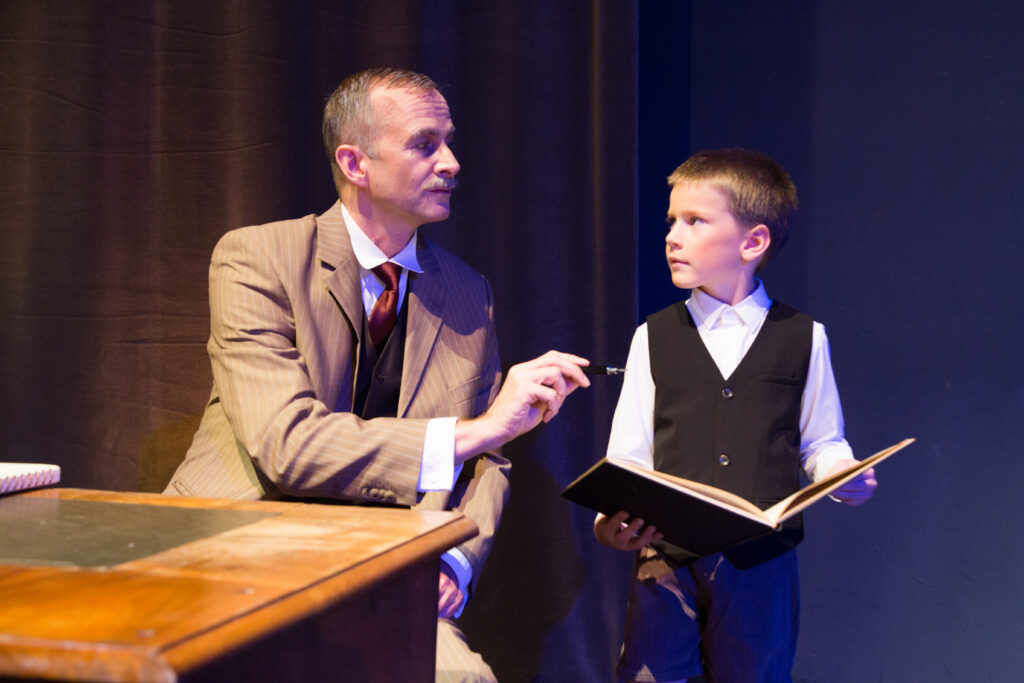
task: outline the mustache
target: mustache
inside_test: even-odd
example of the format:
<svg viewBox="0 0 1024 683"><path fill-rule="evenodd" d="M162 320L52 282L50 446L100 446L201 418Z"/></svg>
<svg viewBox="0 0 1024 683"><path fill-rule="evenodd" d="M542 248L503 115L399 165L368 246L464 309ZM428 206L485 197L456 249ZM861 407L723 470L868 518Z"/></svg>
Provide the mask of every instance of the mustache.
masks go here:
<svg viewBox="0 0 1024 683"><path fill-rule="evenodd" d="M426 190L454 190L458 185L458 181L453 177L436 177L429 182L425 187Z"/></svg>

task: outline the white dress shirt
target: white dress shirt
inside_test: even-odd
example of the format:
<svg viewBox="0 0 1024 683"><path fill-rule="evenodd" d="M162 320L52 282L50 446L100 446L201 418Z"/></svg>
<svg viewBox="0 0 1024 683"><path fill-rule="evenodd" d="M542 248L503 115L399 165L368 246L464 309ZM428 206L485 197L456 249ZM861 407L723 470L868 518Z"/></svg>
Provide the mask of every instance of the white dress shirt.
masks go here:
<svg viewBox="0 0 1024 683"><path fill-rule="evenodd" d="M802 398L799 423L801 438L800 448L802 469L810 481L821 479L838 460L854 457L844 435L843 417L830 359L828 343L823 326L814 321L809 371ZM629 461L653 470L653 434L655 385L651 375L647 325L643 323L635 332L627 361L622 390L614 415L607 452L607 458ZM759 279L755 291L735 306L730 306L699 290L693 290L686 304L703 342L725 380L733 373L759 332L771 303Z"/></svg>
<svg viewBox="0 0 1024 683"><path fill-rule="evenodd" d="M398 312L404 304L405 293L407 289L408 271L423 273L416 255L418 232L414 232L412 237L402 250L390 259L360 228L342 203L341 210L350 238L353 250L360 267L361 290L364 310L367 317L386 286L371 270L388 260L402 267L398 285ZM418 491L451 491L463 465L454 466L456 416L429 419L426 431L418 485ZM472 578L472 566L458 548L452 548L441 556L457 576L460 588L465 592ZM455 616L460 616L462 609L461 605Z"/></svg>

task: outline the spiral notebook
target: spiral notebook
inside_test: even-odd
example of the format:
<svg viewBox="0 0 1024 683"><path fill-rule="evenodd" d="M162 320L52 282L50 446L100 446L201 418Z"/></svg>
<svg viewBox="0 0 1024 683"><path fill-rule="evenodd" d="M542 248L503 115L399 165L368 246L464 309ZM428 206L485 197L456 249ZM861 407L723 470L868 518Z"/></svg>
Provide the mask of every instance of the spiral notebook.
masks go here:
<svg viewBox="0 0 1024 683"><path fill-rule="evenodd" d="M52 464L22 463L0 462L0 495L13 492L55 484L60 481L60 467Z"/></svg>

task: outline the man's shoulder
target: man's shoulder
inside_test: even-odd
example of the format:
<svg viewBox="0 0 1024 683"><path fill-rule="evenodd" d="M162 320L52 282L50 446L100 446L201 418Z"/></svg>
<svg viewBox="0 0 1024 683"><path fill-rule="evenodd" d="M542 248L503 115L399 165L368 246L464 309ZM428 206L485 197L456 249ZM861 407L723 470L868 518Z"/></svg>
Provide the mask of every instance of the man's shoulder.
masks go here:
<svg viewBox="0 0 1024 683"><path fill-rule="evenodd" d="M299 218L275 221L267 223L244 226L229 230L220 237L219 243L223 245L263 243L276 243L299 240L305 241L312 240L316 232L318 215L310 214Z"/></svg>
<svg viewBox="0 0 1024 683"><path fill-rule="evenodd" d="M489 288L489 284L484 276L455 254L430 239L424 238L421 234L422 251L428 258L433 260L435 267L434 271L444 282L461 286L478 286L482 288Z"/></svg>

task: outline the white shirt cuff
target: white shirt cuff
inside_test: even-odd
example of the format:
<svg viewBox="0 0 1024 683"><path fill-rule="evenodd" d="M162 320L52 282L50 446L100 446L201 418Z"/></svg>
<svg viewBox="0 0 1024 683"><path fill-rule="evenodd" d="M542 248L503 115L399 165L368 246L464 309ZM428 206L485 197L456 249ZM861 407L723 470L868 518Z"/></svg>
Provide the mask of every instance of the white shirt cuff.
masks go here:
<svg viewBox="0 0 1024 683"><path fill-rule="evenodd" d="M419 491L451 491L455 481L461 471L461 463L457 468L454 464L455 446L455 426L458 418L454 417L435 418L428 421L424 443L418 487Z"/></svg>
<svg viewBox="0 0 1024 683"><path fill-rule="evenodd" d="M851 448L844 439L827 445L808 457L813 461L805 464L805 471L812 472L811 480L816 482L824 478L838 461L846 459L855 459Z"/></svg>
<svg viewBox="0 0 1024 683"><path fill-rule="evenodd" d="M468 596L468 592L472 577L472 567L462 552L456 548L452 548L443 554L441 558L452 570L455 574L457 579L458 585L464 596ZM454 618L458 618L462 613L467 601L465 597L453 616Z"/></svg>

